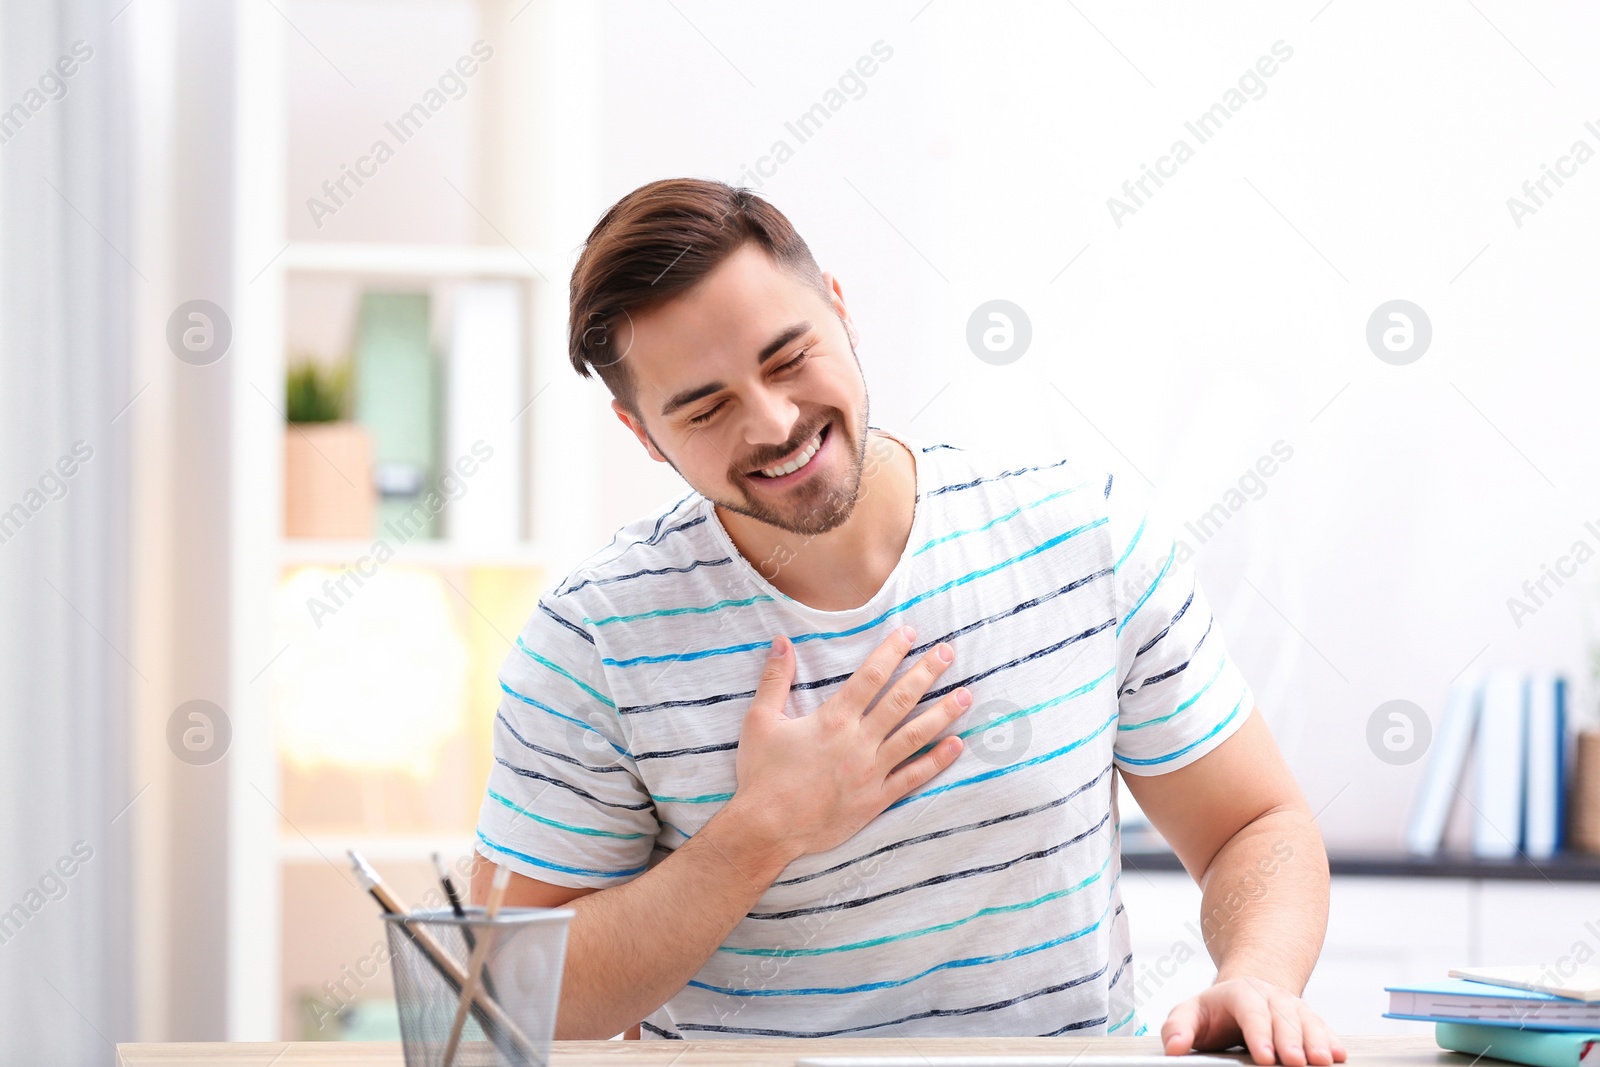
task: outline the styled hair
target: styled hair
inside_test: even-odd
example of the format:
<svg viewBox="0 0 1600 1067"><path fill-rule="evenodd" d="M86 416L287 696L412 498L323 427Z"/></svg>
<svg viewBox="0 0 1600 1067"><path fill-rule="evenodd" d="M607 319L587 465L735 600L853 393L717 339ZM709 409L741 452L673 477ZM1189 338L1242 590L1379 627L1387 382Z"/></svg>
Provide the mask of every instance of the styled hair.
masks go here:
<svg viewBox="0 0 1600 1067"><path fill-rule="evenodd" d="M576 372L586 378L594 371L628 412L640 419L636 380L622 352L616 350L615 330L633 312L653 310L696 284L747 241L756 241L775 262L828 300L832 296L806 243L780 211L747 189L711 180L678 178L653 181L627 194L606 211L590 233L571 275L569 313L569 358Z"/></svg>

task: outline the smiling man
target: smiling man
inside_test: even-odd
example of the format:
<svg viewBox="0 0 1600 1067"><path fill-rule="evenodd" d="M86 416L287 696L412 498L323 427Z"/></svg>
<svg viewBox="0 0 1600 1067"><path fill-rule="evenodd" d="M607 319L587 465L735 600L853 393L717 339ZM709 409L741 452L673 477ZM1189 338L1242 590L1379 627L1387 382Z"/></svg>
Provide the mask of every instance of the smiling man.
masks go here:
<svg viewBox="0 0 1600 1067"><path fill-rule="evenodd" d="M480 853L516 871L508 903L574 907L556 1036L601 1038L638 1027L646 1037L1143 1034L1120 879L1117 790L1127 787L1203 889L1201 925L1219 974L1211 987L1175 1008L1160 1030L1167 1053L1246 1044L1257 1063L1328 1064L1346 1056L1336 1036L1299 997L1323 943L1328 899L1327 860L1314 822L1174 541L1108 477L1056 456L991 454L891 433L870 423L857 334L838 279L821 271L783 214L754 194L711 181L670 180L645 185L615 204L596 225L572 275L570 354L576 370L602 376L618 416L653 460L672 464L694 491L629 525L543 595L503 666L492 770L478 830Z"/></svg>

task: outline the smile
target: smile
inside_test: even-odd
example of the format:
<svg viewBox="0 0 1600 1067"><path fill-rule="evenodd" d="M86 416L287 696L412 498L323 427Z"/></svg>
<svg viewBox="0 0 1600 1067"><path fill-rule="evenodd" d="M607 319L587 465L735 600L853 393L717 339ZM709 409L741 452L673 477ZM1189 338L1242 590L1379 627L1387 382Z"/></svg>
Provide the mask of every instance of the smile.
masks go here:
<svg viewBox="0 0 1600 1067"><path fill-rule="evenodd" d="M753 475L769 481L785 479L808 466L817 453L821 450L824 442L828 436L830 424L824 426L793 458L785 462L751 472Z"/></svg>

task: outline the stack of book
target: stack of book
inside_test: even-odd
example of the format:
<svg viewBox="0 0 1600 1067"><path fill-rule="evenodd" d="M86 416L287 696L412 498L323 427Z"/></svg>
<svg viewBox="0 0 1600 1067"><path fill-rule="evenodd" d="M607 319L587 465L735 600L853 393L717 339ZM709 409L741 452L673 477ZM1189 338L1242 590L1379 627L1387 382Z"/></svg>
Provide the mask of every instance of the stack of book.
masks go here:
<svg viewBox="0 0 1600 1067"><path fill-rule="evenodd" d="M1471 852L1483 858L1509 858L1520 854L1535 860L1551 857L1562 848L1565 836L1569 750L1565 680L1558 676L1499 670L1453 683L1436 732L1406 833L1407 850L1417 855L1431 855L1441 850L1453 809L1470 821Z"/></svg>
<svg viewBox="0 0 1600 1067"><path fill-rule="evenodd" d="M1600 1067L1600 965L1523 966L1452 969L1445 982L1386 987L1391 1003L1384 1017L1434 1022L1437 1042L1442 1049L1543 1067Z"/></svg>

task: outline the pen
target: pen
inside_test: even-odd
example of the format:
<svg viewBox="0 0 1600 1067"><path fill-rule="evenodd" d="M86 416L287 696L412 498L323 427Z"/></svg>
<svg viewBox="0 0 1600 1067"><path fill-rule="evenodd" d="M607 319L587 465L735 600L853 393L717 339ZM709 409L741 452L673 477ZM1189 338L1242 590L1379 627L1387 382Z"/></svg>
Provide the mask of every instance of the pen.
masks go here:
<svg viewBox="0 0 1600 1067"><path fill-rule="evenodd" d="M447 868L439 852L434 852L431 857L440 883L455 916L461 919L466 918L466 912L460 895L455 886ZM470 953L476 946L476 939L470 925L463 924L462 929L463 938ZM492 997L497 997L490 974L484 973L483 978L483 985L486 992Z"/></svg>

